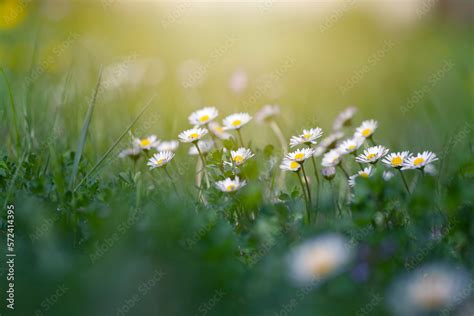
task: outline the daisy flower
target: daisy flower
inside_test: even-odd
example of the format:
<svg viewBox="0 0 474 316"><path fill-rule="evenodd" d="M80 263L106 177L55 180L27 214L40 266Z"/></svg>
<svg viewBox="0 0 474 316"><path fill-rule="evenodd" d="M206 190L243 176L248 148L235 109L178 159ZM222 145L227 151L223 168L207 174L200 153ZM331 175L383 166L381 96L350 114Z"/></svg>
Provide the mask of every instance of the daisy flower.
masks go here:
<svg viewBox="0 0 474 316"><path fill-rule="evenodd" d="M361 177L366 178L368 178L372 176L375 170L375 168L374 168L370 165L362 170L358 171L358 175Z"/></svg>
<svg viewBox="0 0 474 316"><path fill-rule="evenodd" d="M204 136L208 133L208 130L204 128L200 128L196 127L182 132L178 135L178 137L181 142L188 143L192 142L194 143L198 141Z"/></svg>
<svg viewBox="0 0 474 316"><path fill-rule="evenodd" d="M157 151L169 151L173 152L176 151L179 145L179 142L175 140L170 140L172 141L163 141L159 143L156 147Z"/></svg>
<svg viewBox="0 0 474 316"><path fill-rule="evenodd" d="M353 107L349 107L340 113L336 118L333 125L333 130L337 131L341 129L345 126L350 126L352 119L356 113L357 112L357 108Z"/></svg>
<svg viewBox="0 0 474 316"><path fill-rule="evenodd" d="M223 192L233 192L238 190L247 184L245 180L241 181L240 182L239 177L235 177L234 181L230 178L226 178L225 180L219 181L216 182L216 185L219 190Z"/></svg>
<svg viewBox="0 0 474 316"><path fill-rule="evenodd" d="M365 138L359 137L353 137L353 138L345 140L338 146L339 151L343 154L349 154L353 153L358 150L365 140Z"/></svg>
<svg viewBox="0 0 474 316"><path fill-rule="evenodd" d="M389 150L385 147L381 145L376 146L370 147L364 150L364 153L356 157L356 161L360 163L375 163L381 158L387 154Z"/></svg>
<svg viewBox="0 0 474 316"><path fill-rule="evenodd" d="M224 130L237 130L249 122L253 118L247 113L235 113L237 114L232 114L223 119Z"/></svg>
<svg viewBox="0 0 474 316"><path fill-rule="evenodd" d="M318 143L315 140L321 137L323 133L321 128L317 127L318 128L312 128L308 130L304 129L302 134L296 136L292 136L290 140L290 147L293 147L304 144L309 145Z"/></svg>
<svg viewBox="0 0 474 316"><path fill-rule="evenodd" d="M214 107L206 107L193 112L188 118L188 120L191 125L199 126L207 124L213 120L218 116L218 110Z"/></svg>
<svg viewBox="0 0 474 316"><path fill-rule="evenodd" d="M154 147L156 147L159 143L159 141L155 135L150 135L150 136L143 138L135 138L134 141L134 145L143 150L149 150Z"/></svg>
<svg viewBox="0 0 474 316"><path fill-rule="evenodd" d="M460 295L472 282L471 278L467 272L463 269L444 264L435 263L423 266L395 281L389 290L389 302L396 315L437 315L445 309L454 309L456 306L469 297L469 295L464 296Z"/></svg>
<svg viewBox="0 0 474 316"><path fill-rule="evenodd" d="M411 155L408 151L402 151L404 152L391 153L386 156L382 159L382 162L388 167L399 169L403 167L403 165Z"/></svg>
<svg viewBox="0 0 474 316"><path fill-rule="evenodd" d="M385 181L389 181L390 179L394 177L394 176L393 172L389 171L387 171L387 170L383 172L382 176Z"/></svg>
<svg viewBox="0 0 474 316"><path fill-rule="evenodd" d="M285 158L282 162L280 166L280 169L286 171L294 171L294 172L298 171L301 167L300 163L296 162L296 161Z"/></svg>
<svg viewBox="0 0 474 316"><path fill-rule="evenodd" d="M321 173L325 179L330 180L334 178L336 173L336 168L331 166L332 167L326 167L321 170Z"/></svg>
<svg viewBox="0 0 474 316"><path fill-rule="evenodd" d="M246 162L248 159L254 156L250 149L244 148L242 147L235 151L231 151L231 156L233 163L237 166L239 166Z"/></svg>
<svg viewBox="0 0 474 316"><path fill-rule="evenodd" d="M337 132L331 133L331 134L322 140L321 139L320 145L321 145L327 149L331 149L335 148L337 141L341 139L344 135L345 134L339 131Z"/></svg>
<svg viewBox="0 0 474 316"><path fill-rule="evenodd" d="M336 149L332 149L323 156L321 164L324 167L333 167L338 166L341 160L341 153Z"/></svg>
<svg viewBox="0 0 474 316"><path fill-rule="evenodd" d="M356 129L355 136L359 137L363 137L366 138L371 137L377 128L378 126L378 122L374 120L367 120L362 122L361 126Z"/></svg>
<svg viewBox="0 0 474 316"><path fill-rule="evenodd" d="M299 149L293 152L288 153L286 156L287 159L293 160L299 162L303 162L307 159L311 157L312 157L313 153L314 153L314 149L310 148L302 148L304 149Z"/></svg>
<svg viewBox="0 0 474 316"><path fill-rule="evenodd" d="M224 131L223 127L218 123L214 121L213 121L208 124L208 126L210 131L217 137L222 140L228 139L232 137L232 135Z"/></svg>
<svg viewBox="0 0 474 316"><path fill-rule="evenodd" d="M322 146L322 144L320 144L315 147L314 146L314 151L313 155L314 157L318 157L322 155L326 152L326 147Z"/></svg>
<svg viewBox="0 0 474 316"><path fill-rule="evenodd" d="M433 162L438 160L438 157L433 152L425 151L422 153L418 153L418 154L414 156L408 157L406 161L403 165L402 170L411 169L424 169L425 167Z"/></svg>
<svg viewBox="0 0 474 316"><path fill-rule="evenodd" d="M208 152L212 150L214 143L212 140L199 140L196 145L198 146L200 150L203 154ZM190 155L199 155L199 153L196 147L197 146L193 146L189 148L188 153Z"/></svg>
<svg viewBox="0 0 474 316"><path fill-rule="evenodd" d="M130 158L134 159L138 159L139 156L141 152L141 150L139 147L135 146L134 146L131 148L125 149L120 152L118 156L120 158L130 157Z"/></svg>
<svg viewBox="0 0 474 316"><path fill-rule="evenodd" d="M354 174L356 175L351 175L348 180L348 185L351 187L355 187L356 183L356 179L358 176L358 174Z"/></svg>
<svg viewBox="0 0 474 316"><path fill-rule="evenodd" d="M147 164L152 169L156 168L163 167L173 159L175 155L174 153L169 151L164 151L166 152L159 152L153 155L149 160Z"/></svg>
<svg viewBox="0 0 474 316"><path fill-rule="evenodd" d="M306 241L292 250L288 258L290 277L297 285L306 285L313 282L318 282L341 272L345 266L349 263L352 257L352 252L346 239L341 235L332 233L320 236L310 240Z"/></svg>
<svg viewBox="0 0 474 316"><path fill-rule="evenodd" d="M255 120L259 123L264 123L269 121L279 114L280 112L280 107L277 105L264 105L255 115Z"/></svg>

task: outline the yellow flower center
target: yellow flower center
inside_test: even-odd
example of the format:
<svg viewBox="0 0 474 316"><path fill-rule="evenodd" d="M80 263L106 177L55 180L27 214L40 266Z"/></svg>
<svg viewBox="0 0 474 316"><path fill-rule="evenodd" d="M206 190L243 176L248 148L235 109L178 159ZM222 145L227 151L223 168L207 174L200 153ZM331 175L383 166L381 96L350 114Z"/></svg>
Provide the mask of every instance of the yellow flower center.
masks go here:
<svg viewBox="0 0 474 316"><path fill-rule="evenodd" d="M309 139L311 136L311 134L307 133L305 134L303 134L303 138L305 139Z"/></svg>
<svg viewBox="0 0 474 316"><path fill-rule="evenodd" d="M418 166L424 162L425 160L423 157L419 157L415 159L413 163L414 163L415 166Z"/></svg>
<svg viewBox="0 0 474 316"><path fill-rule="evenodd" d="M368 178L369 176L370 175L366 172L361 172L359 175L364 178Z"/></svg>
<svg viewBox="0 0 474 316"><path fill-rule="evenodd" d="M244 158L244 157L240 155L236 155L234 158L234 162L237 164L241 164L243 162Z"/></svg>
<svg viewBox="0 0 474 316"><path fill-rule="evenodd" d="M199 134L197 133L193 133L189 135L189 139L197 139L199 136Z"/></svg>
<svg viewBox="0 0 474 316"><path fill-rule="evenodd" d="M363 132L361 132L364 137L367 137L371 135L372 131L372 129L371 128L367 128L365 129L361 131Z"/></svg>
<svg viewBox="0 0 474 316"><path fill-rule="evenodd" d="M402 165L403 161L403 159L399 156L394 157L391 161L391 165L395 167L395 166L399 166Z"/></svg>
<svg viewBox="0 0 474 316"><path fill-rule="evenodd" d="M235 120L232 122L232 124L235 128L236 127L241 125L241 120L237 120L239 119Z"/></svg>
<svg viewBox="0 0 474 316"><path fill-rule="evenodd" d="M294 156L295 160L302 160L304 158L304 154L303 153L299 153Z"/></svg>
<svg viewBox="0 0 474 316"><path fill-rule="evenodd" d="M290 163L290 168L292 169L296 169L300 167L298 166L300 166L298 162L292 161Z"/></svg>
<svg viewBox="0 0 474 316"><path fill-rule="evenodd" d="M375 153L371 153L366 156L368 160L374 159L373 158L377 155Z"/></svg>
<svg viewBox="0 0 474 316"><path fill-rule="evenodd" d="M218 133L222 133L223 132L223 128L220 126L216 127L215 129Z"/></svg>
<svg viewBox="0 0 474 316"><path fill-rule="evenodd" d="M156 165L161 165L164 161L164 159L162 158L156 161Z"/></svg>
<svg viewBox="0 0 474 316"><path fill-rule="evenodd" d="M199 120L201 122L205 122L209 120L209 115L204 115L200 117Z"/></svg>
<svg viewBox="0 0 474 316"><path fill-rule="evenodd" d="M356 146L352 144L353 145L349 145L347 148L347 150L353 150L357 147Z"/></svg>
<svg viewBox="0 0 474 316"><path fill-rule="evenodd" d="M150 140L145 138L145 139L140 140L140 144L142 147L146 147L150 145L151 143L151 141Z"/></svg>
<svg viewBox="0 0 474 316"><path fill-rule="evenodd" d="M236 189L236 185L234 184L230 184L226 186L226 190L228 191L232 191Z"/></svg>

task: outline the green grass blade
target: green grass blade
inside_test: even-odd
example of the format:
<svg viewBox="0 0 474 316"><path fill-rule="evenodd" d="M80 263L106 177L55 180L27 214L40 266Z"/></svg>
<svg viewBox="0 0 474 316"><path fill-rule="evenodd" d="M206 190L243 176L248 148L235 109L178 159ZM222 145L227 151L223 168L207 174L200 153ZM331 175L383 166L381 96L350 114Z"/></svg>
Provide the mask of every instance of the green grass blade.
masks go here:
<svg viewBox="0 0 474 316"><path fill-rule="evenodd" d="M109 155L116 147L123 138L134 125L150 106L155 97L154 94L140 112L127 128L124 131L119 137L111 146L101 158L86 175L79 183L75 188L73 192L77 191L77 190L84 182L87 179L96 171Z"/></svg>
<svg viewBox="0 0 474 316"><path fill-rule="evenodd" d="M0 67L0 70L4 78L5 83L8 91L10 102L11 109L13 117L13 122L16 136L15 137L16 150L18 151L20 147L20 136L18 120L15 103L12 91L9 80L2 67Z"/></svg>
<svg viewBox="0 0 474 316"><path fill-rule="evenodd" d="M92 118L93 111L95 106L100 85L102 76L102 69L100 69L98 78L93 98L90 103L86 115L82 128L76 152L74 158L73 169L70 180L69 185L69 190L72 190L78 171L79 167L80 160L83 152L87 136L87 132Z"/></svg>

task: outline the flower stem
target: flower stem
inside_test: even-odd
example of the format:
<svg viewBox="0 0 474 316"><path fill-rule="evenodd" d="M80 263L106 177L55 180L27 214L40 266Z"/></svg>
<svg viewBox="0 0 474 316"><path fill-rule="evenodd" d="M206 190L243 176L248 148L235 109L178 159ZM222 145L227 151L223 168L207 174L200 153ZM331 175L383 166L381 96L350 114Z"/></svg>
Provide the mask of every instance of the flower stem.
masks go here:
<svg viewBox="0 0 474 316"><path fill-rule="evenodd" d="M296 174L301 186L303 192L303 196L305 201L306 209L306 216L307 224L311 223L310 222L310 212L309 205L307 197L307 193L306 192L305 187L302 180L301 179L300 171L298 170Z"/></svg>
<svg viewBox="0 0 474 316"><path fill-rule="evenodd" d="M303 174L304 179L306 186L306 187L308 194L308 200L309 206L312 206L312 199L310 187L308 181L304 167L304 166L302 162L301 167Z"/></svg>
<svg viewBox="0 0 474 316"><path fill-rule="evenodd" d="M174 180L166 168L166 166L164 166L163 169L166 174L170 180L174 190L175 190L176 194L179 195L178 190L175 184Z"/></svg>
<svg viewBox="0 0 474 316"><path fill-rule="evenodd" d="M311 156L313 166L316 179L317 183L316 194L316 208L318 208L319 204L320 186L320 182L319 175L317 167L314 156Z"/></svg>
<svg viewBox="0 0 474 316"><path fill-rule="evenodd" d="M242 147L244 147L244 144L240 129L236 129L236 131L238 135L238 137Z"/></svg>
<svg viewBox="0 0 474 316"><path fill-rule="evenodd" d="M339 216L343 215L338 201L337 193L332 180L330 180L331 190L332 192L333 202L338 212Z"/></svg>
<svg viewBox="0 0 474 316"><path fill-rule="evenodd" d="M400 168L399 171L399 172L403 181L404 185L406 190L409 195L411 194L410 190L405 177L402 171L401 170Z"/></svg>
<svg viewBox="0 0 474 316"><path fill-rule="evenodd" d="M342 170L347 179L348 181L350 177L349 176L349 175L343 166L342 164L343 163L339 164L340 169Z"/></svg>
<svg viewBox="0 0 474 316"><path fill-rule="evenodd" d="M205 176L207 188L211 187L210 186L209 180L206 167L207 167L205 158L204 157L197 143L198 142L194 142L194 144L198 152L200 157L203 164L203 171Z"/></svg>

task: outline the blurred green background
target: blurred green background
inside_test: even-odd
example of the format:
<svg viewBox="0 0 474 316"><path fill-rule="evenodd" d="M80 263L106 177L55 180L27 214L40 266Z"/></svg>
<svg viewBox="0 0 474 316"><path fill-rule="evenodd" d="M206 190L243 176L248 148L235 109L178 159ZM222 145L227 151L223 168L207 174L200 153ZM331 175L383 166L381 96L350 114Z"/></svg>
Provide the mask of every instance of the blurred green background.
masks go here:
<svg viewBox="0 0 474 316"><path fill-rule="evenodd" d="M165 182L162 190L156 189L142 160L135 174L129 161L116 159L116 149L91 180L73 195L67 188L76 149L88 107L102 68L102 79L77 178L81 180L133 120L152 95L156 95L150 108L131 130L137 137L155 133L160 139L176 139L179 132L188 128L187 115L203 106L217 106L221 118L238 110L254 114L263 104L279 104L282 112L278 119L286 139L305 128L320 126L329 135L334 117L350 104L360 108L355 120L374 119L380 121L375 140L395 150L435 151L441 158L437 180L429 180L407 207L418 215L414 234L425 236L429 228L424 219L439 220L431 211L437 207L460 220L450 238L428 254L426 260L453 260L473 269L474 253L468 241L474 237L472 207L473 51L472 30L473 4L469 1L380 1L258 2L142 1L32 1L0 0L0 63L5 75L0 86L1 146L0 201L16 205L16 311L1 309L4 315L264 315L285 315L283 306L302 291L288 284L283 260L289 245L306 236L329 230L350 231L364 228L367 222L332 222L312 228L299 228L283 237L275 237L283 218L294 211L291 207L266 203L260 196L258 176L253 177L246 196L248 207L258 207L262 216L247 232L239 233L215 212L230 206L217 203L208 211L191 199L180 199ZM384 296L386 287L403 268L404 258L417 251L425 240L419 236L417 245L408 240L405 226L380 229L360 242L369 250L370 278L358 284L346 273L317 291L310 291L288 315L354 315L376 295ZM187 147L181 145L175 160L178 188L193 187L195 157L187 157ZM278 158L278 142L268 127L252 123L242 131L245 139L261 150L271 142ZM249 267L238 260L241 249L258 249L268 238L277 241L254 266ZM382 203L358 204L361 213L373 214L387 208L390 191ZM396 254L387 259L378 252L387 243L395 243ZM389 314L384 304L376 304L371 315ZM2 264L0 285L5 286L5 268ZM331 205L329 196L321 203L329 211ZM12 112L10 90L16 107ZM127 146L128 136L118 146Z"/></svg>

